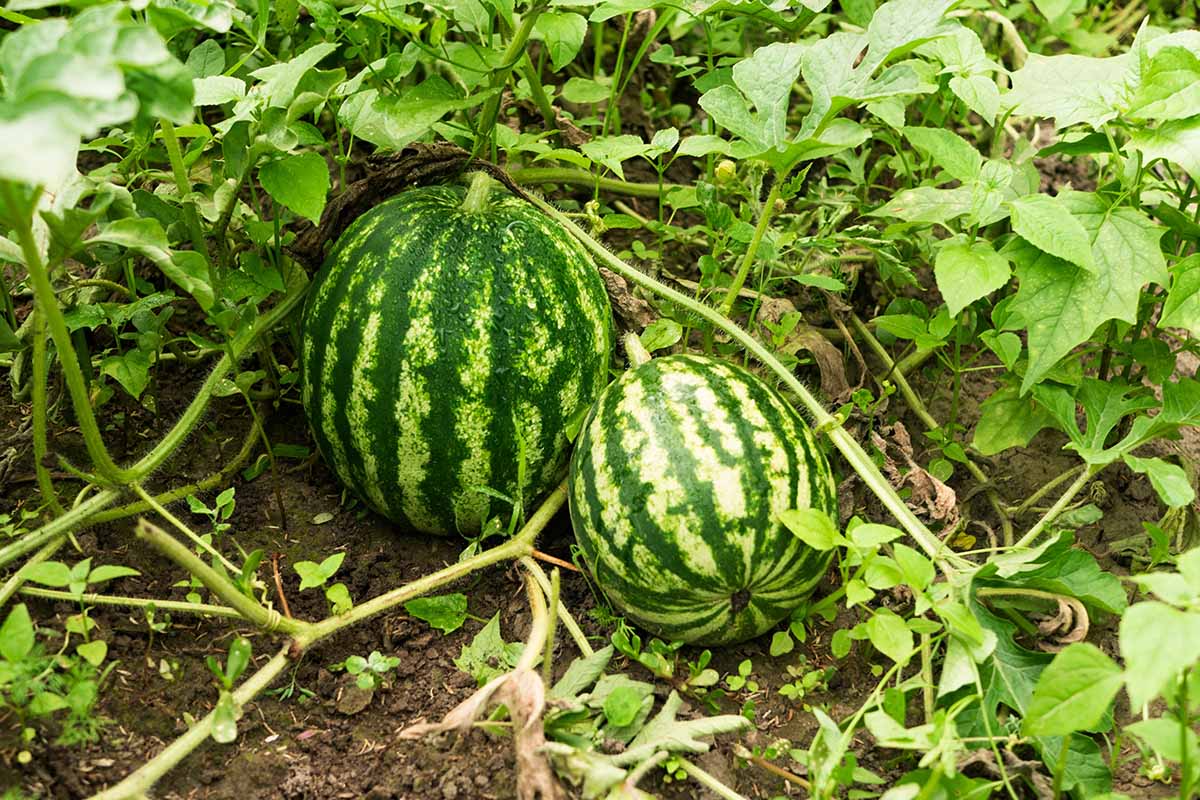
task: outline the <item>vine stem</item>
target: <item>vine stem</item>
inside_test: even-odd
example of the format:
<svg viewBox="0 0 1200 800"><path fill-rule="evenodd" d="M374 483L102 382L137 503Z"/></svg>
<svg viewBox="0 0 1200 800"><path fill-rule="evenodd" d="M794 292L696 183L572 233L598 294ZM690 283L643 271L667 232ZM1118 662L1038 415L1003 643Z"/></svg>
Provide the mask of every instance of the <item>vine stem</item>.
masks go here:
<svg viewBox="0 0 1200 800"><path fill-rule="evenodd" d="M55 515L61 515L64 511L53 485L53 480L45 462L47 453L48 403L47 399L48 369L46 353L46 333L45 315L35 308L33 312L34 320L33 326L32 403L33 448L35 475L43 500Z"/></svg>
<svg viewBox="0 0 1200 800"><path fill-rule="evenodd" d="M473 155L478 157L482 151L484 142L491 144L502 100L502 91L515 67L525 56L525 49L534 26L546 5L535 3L524 16L501 58L501 66L495 71L491 84L494 94L486 100L480 116L480 123Z"/></svg>
<svg viewBox="0 0 1200 800"><path fill-rule="evenodd" d="M903 371L899 371L885 348L856 314L851 314L850 318L855 331L861 336L880 359L905 398L906 403L926 428L931 431L941 427L937 420L929 413L927 408L908 382ZM989 503L1001 522L1003 539L1005 546L1012 546L1014 534L1012 522L1000 501L999 492L991 486L990 478L967 456L965 466L974 479L985 487Z"/></svg>
<svg viewBox="0 0 1200 800"><path fill-rule="evenodd" d="M113 483L119 483L130 477L112 459L100 435L83 374L71 340L69 332L49 276L49 268L43 258L34 236L32 224L32 208L26 213L10 184L4 183L0 189L10 217L17 222L15 230L22 252L39 311L43 314L58 353L59 362L66 380L77 422L84 439L86 448L95 468L103 478Z"/></svg>
<svg viewBox="0 0 1200 800"><path fill-rule="evenodd" d="M154 524L143 519L138 522L136 535L153 546L169 559L184 568L245 619L266 631L281 631L294 635L299 635L307 631L309 624L284 617L277 612L261 605L241 592L227 579L205 563L182 543Z"/></svg>
<svg viewBox="0 0 1200 800"><path fill-rule="evenodd" d="M1022 515L1035 505L1048 494L1063 483L1089 468L1085 463L1072 470L1060 474L1045 483L1011 511L1012 515L1018 517Z"/></svg>
<svg viewBox="0 0 1200 800"><path fill-rule="evenodd" d="M158 469L188 437L204 414L217 386L227 375L234 363L226 352L220 358L192 401L176 423L157 445L130 469L134 480L139 480ZM77 531L89 523L105 520L97 515L122 496L120 490L107 486L92 497L18 540L0 548L0 568L16 559L69 532ZM240 358L254 340L282 320L302 301L309 284L303 270L295 269L288 292L279 303L234 337L231 348L235 356ZM68 350L65 355L59 352L64 366L69 359L78 370L73 350ZM55 304L52 309L62 323L62 314ZM84 407L90 417L90 403ZM130 515L116 514L106 519ZM0 191L8 191L4 186Z"/></svg>
<svg viewBox="0 0 1200 800"><path fill-rule="evenodd" d="M905 530L934 561L948 578L955 577L959 568L971 568L970 563L953 552L917 518L878 470L859 444L788 369L781 364L768 349L744 329L716 310L663 284L633 267L614 255L567 217L541 198L530 196L529 200L574 236L604 265L636 284L698 316L724 332L744 347L756 358L774 372L789 390L796 394L817 425L818 431L827 434L850 465Z"/></svg>
<svg viewBox="0 0 1200 800"><path fill-rule="evenodd" d="M695 764L682 757L676 756L676 760L688 775L699 783L724 800L747 800L745 796L735 791Z"/></svg>
<svg viewBox="0 0 1200 800"><path fill-rule="evenodd" d="M159 125L172 169L173 178L179 195L185 221L195 251L203 257L209 271L209 284L215 291L217 286L203 231L194 203L186 198L192 189L186 166L183 161L182 152L174 125L169 119L161 118Z"/></svg>
<svg viewBox="0 0 1200 800"><path fill-rule="evenodd" d="M91 800L126 800L130 798L142 798L157 781L177 765L210 736L215 722L216 708L191 727L156 756L116 785L92 796ZM252 700L290 666L289 646L285 645L262 667L232 693L235 706L240 707Z"/></svg>
<svg viewBox="0 0 1200 800"><path fill-rule="evenodd" d="M728 317L739 293L744 285L773 215L776 201L780 198L784 176L776 173L767 197L763 205L754 233L738 270L726 293L721 309L723 314Z"/></svg>
<svg viewBox="0 0 1200 800"><path fill-rule="evenodd" d="M502 561L519 559L530 554L538 536L566 502L567 489L565 480L546 499L515 536L502 544L365 602L344 615L310 623L280 617L279 629L292 629L296 634L271 660L232 693L239 708L251 701L269 686L308 647L327 637L472 572ZM90 800L127 800L144 797L154 783L177 765L210 736L215 718L215 709L163 750L116 785L93 796ZM206 566L187 548L164 531L143 521L138 530L173 560L191 569L197 567L197 577L221 588L218 594L243 616L256 624L268 611L242 595L224 578ZM549 620L543 591L533 569L527 572L526 582L534 623L521 663L529 670L542 651Z"/></svg>
<svg viewBox="0 0 1200 800"><path fill-rule="evenodd" d="M78 595L63 591L30 587L22 587L19 591L20 595L45 599L66 601L91 605L120 606L136 608L148 608L153 606L156 610L230 618L243 619L242 613L232 607L209 604L135 597L89 593Z"/></svg>
<svg viewBox="0 0 1200 800"><path fill-rule="evenodd" d="M229 561L226 557L210 544L206 542L167 509L159 503L138 484L134 483L132 487L137 495L151 508L174 527L185 535L199 548L207 552L222 563L229 572L236 573L240 570Z"/></svg>
<svg viewBox="0 0 1200 800"><path fill-rule="evenodd" d="M1049 524L1054 521L1085 486L1089 480L1102 469L1094 465L1088 465L1079 474L1077 478L1031 529L1013 545L1018 548L1031 547Z"/></svg>
<svg viewBox="0 0 1200 800"><path fill-rule="evenodd" d="M583 631L566 606L560 599L558 605L557 615L560 621L570 634L581 654L585 657L591 656L595 652ZM531 557L522 557L520 562L534 577L543 591L549 595L552 591L552 585L545 572L537 561Z"/></svg>
<svg viewBox="0 0 1200 800"><path fill-rule="evenodd" d="M561 184L594 188L601 191L635 197L658 198L661 184L630 182L614 178L599 177L580 169L550 167L542 168L534 167L517 170L510 173L513 181L519 185ZM664 193L684 188L678 184L664 183L661 187Z"/></svg>
<svg viewBox="0 0 1200 800"><path fill-rule="evenodd" d="M516 560L530 555L537 537L566 502L567 490L565 481L556 487L516 535L504 543L358 605L342 616L332 617L310 625L302 634L296 637L296 644L301 648L350 626L388 610L393 607L487 566L504 561Z"/></svg>

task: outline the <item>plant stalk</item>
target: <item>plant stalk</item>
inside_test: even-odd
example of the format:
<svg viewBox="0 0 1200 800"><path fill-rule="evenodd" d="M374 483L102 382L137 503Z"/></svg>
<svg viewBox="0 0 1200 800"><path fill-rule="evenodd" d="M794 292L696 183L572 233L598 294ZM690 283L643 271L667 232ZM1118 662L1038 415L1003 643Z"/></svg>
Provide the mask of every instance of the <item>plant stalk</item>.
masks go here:
<svg viewBox="0 0 1200 800"><path fill-rule="evenodd" d="M91 800L127 800L131 798L144 798L155 783L210 737L217 713L214 709L158 754L115 786L92 796ZM289 646L285 646L262 667L233 692L233 700L239 708L251 701L291 665Z"/></svg>
<svg viewBox="0 0 1200 800"><path fill-rule="evenodd" d="M663 284L633 267L614 255L546 201L533 197L531 202L573 235L604 265L636 284L700 317L730 336L776 374L786 387L798 396L821 432L826 433L851 466L904 529L935 562L947 577L953 577L960 568L971 568L970 563L952 551L920 521L893 489L858 443L791 372L778 361L771 352L749 333L716 310Z"/></svg>
<svg viewBox="0 0 1200 800"><path fill-rule="evenodd" d="M88 593L76 595L69 592L25 586L19 590L20 595L47 599L81 603L91 606L120 606L136 608L147 608L153 606L155 610L239 619L243 619L242 614L234 608L210 604L168 600Z"/></svg>
<svg viewBox="0 0 1200 800"><path fill-rule="evenodd" d="M509 174L517 185L563 184L598 189L599 191L630 196L657 199L660 195L660 185L656 183L644 183L630 182L610 177L599 177L581 169L551 167L526 167ZM663 192L684 188L678 184L665 183L661 187Z"/></svg>
<svg viewBox="0 0 1200 800"><path fill-rule="evenodd" d="M734 303L746 280L774 213L774 207L781 194L784 176L775 173L771 188L761 210L755 230L739 268L727 291L720 310L727 318L731 313Z"/></svg>
<svg viewBox="0 0 1200 800"><path fill-rule="evenodd" d="M483 151L484 144L491 145L502 99L502 89L507 83L512 71L525 55L525 49L534 26L546 5L535 3L523 17L520 25L514 34L501 58L501 67L494 72L491 84L494 94L486 100L481 114L473 156L478 157Z"/></svg>
<svg viewBox="0 0 1200 800"><path fill-rule="evenodd" d="M1013 545L1018 548L1031 547L1049 524L1055 520L1086 485L1102 468L1094 465L1087 465L1077 478L1031 529Z"/></svg>

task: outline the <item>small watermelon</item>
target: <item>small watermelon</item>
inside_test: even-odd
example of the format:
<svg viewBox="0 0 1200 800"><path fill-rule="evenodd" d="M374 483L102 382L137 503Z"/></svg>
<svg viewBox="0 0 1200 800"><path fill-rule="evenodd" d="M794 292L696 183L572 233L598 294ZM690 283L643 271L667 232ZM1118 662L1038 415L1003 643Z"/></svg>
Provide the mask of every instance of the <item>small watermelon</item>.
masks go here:
<svg viewBox="0 0 1200 800"><path fill-rule="evenodd" d="M833 472L803 420L782 397L747 370L717 359L693 355L677 355L650 360L625 373L604 392L586 422L571 461L569 496L571 518L581 553L596 582L618 610L649 631L672 640L711 645L740 642L766 632L803 602L827 569L831 555L811 549L780 523L780 511L811 506L837 519Z"/></svg>
<svg viewBox="0 0 1200 800"><path fill-rule="evenodd" d="M403 192L360 216L342 235L311 287L302 322L301 379L303 406L320 451L339 479L378 512L409 529L433 533L476 533L485 518L509 516L512 506L494 493L531 505L562 479L567 467L570 424L578 424L607 382L612 338L610 309L602 279L582 247L528 203L494 189L491 179L478 175L469 188L436 185Z"/></svg>

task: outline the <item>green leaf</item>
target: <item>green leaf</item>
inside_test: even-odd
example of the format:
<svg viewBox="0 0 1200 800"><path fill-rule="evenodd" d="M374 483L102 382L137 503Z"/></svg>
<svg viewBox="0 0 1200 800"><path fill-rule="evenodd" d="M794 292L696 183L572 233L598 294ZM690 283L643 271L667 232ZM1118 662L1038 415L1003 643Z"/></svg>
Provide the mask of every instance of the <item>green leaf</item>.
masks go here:
<svg viewBox="0 0 1200 800"><path fill-rule="evenodd" d="M935 276L938 287L952 316L957 316L965 307L1005 285L1011 277L1011 269L1006 258L995 252L990 243L984 240L977 240L973 244L961 239L946 245L939 250L935 260Z"/></svg>
<svg viewBox="0 0 1200 800"><path fill-rule="evenodd" d="M1092 251L1092 242L1082 223L1073 216L1065 204L1057 197L1041 194L1035 194L1016 199L1010 203L1013 231L1045 252L1094 272L1095 268Z"/></svg>
<svg viewBox="0 0 1200 800"><path fill-rule="evenodd" d="M1183 119L1195 115L1200 105L1200 59L1187 48L1179 46L1168 46L1160 49L1140 69L1140 80L1126 111L1127 117L1134 119L1172 120Z"/></svg>
<svg viewBox="0 0 1200 800"><path fill-rule="evenodd" d="M194 98L194 106L214 106L237 101L246 96L246 86L243 80L230 76L216 75L203 78L198 78L193 80Z"/></svg>
<svg viewBox="0 0 1200 800"><path fill-rule="evenodd" d="M240 712L230 692L223 691L214 712L214 719L211 731L211 736L218 744L229 744L235 741L237 737L237 722Z"/></svg>
<svg viewBox="0 0 1200 800"><path fill-rule="evenodd" d="M83 659L94 667L99 667L106 657L108 651L108 647L106 642L102 640L93 640L93 641L82 643L76 646L76 651Z"/></svg>
<svg viewBox="0 0 1200 800"><path fill-rule="evenodd" d="M205 39L189 51L185 64L191 72L194 78L204 78L221 75L225 71L226 61L224 51L219 43L214 39Z"/></svg>
<svg viewBox="0 0 1200 800"><path fill-rule="evenodd" d="M1022 397L1016 386L1000 388L987 398L980 406L980 418L974 430L972 445L984 455L989 456L1010 448L1027 446L1036 434L1045 428L1054 426L1055 418L1048 412L1030 395Z"/></svg>
<svg viewBox="0 0 1200 800"><path fill-rule="evenodd" d="M22 603L12 607L0 628L0 656L12 663L20 662L32 651L35 641L35 630L26 605Z"/></svg>
<svg viewBox="0 0 1200 800"><path fill-rule="evenodd" d="M608 645L589 656L576 658L550 690L548 694L548 698L564 700L575 698L593 684L603 673L614 653L613 645Z"/></svg>
<svg viewBox="0 0 1200 800"><path fill-rule="evenodd" d="M417 598L404 603L404 608L409 614L426 622L432 627L445 633L449 633L461 627L466 619L468 606L467 597L459 592L447 595Z"/></svg>
<svg viewBox="0 0 1200 800"><path fill-rule="evenodd" d="M259 171L259 179L266 192L277 202L315 223L319 224L330 186L329 170L324 158L314 151L295 154L289 154L264 164Z"/></svg>
<svg viewBox="0 0 1200 800"><path fill-rule="evenodd" d="M568 12L562 13L548 11L539 15L533 29L532 38L544 41L551 60L551 68L555 71L561 70L575 58L582 46L587 30L587 20L580 14Z"/></svg>
<svg viewBox="0 0 1200 800"><path fill-rule="evenodd" d="M88 584L100 584L116 578L137 576L141 574L139 571L128 567L116 565L101 565L91 570L87 577Z"/></svg>
<svg viewBox="0 0 1200 800"><path fill-rule="evenodd" d="M1162 158L1174 163L1183 168L1193 180L1200 180L1200 115L1186 119L1169 121L1154 128L1134 127L1128 146L1141 152L1146 163Z"/></svg>
<svg viewBox="0 0 1200 800"><path fill-rule="evenodd" d="M346 99L338 111L338 118L356 136L378 146L398 151L406 145L429 133L431 127L449 113L474 107L484 102L498 91L493 89L474 92L468 96L463 96L440 76L433 76L397 95L381 95L378 90L370 89L355 94Z"/></svg>
<svg viewBox="0 0 1200 800"><path fill-rule="evenodd" d="M753 155L760 155L780 147L786 140L786 116L791 90L801 71L802 45L776 42L759 48L748 58L738 62L732 69L734 86L722 85L708 91L701 96L699 104L716 123L726 128L749 145Z"/></svg>
<svg viewBox="0 0 1200 800"><path fill-rule="evenodd" d="M515 666L519 658L523 646L519 643L505 643L501 635L498 611L473 639L470 645L462 647L458 658L454 659L455 665L461 670L473 676L479 687Z"/></svg>
<svg viewBox="0 0 1200 800"><path fill-rule="evenodd" d="M1014 263L1020 286L1010 308L1028 325L1029 364L1021 388L1022 394L1047 374L1071 349L1089 338L1100 324L1114 318L1134 324L1142 288L1148 282L1164 284L1168 276L1159 242L1163 231L1138 210L1127 207L1113 208L1095 194L1073 192L1060 195L1073 215L1082 222L1094 244L1092 250L1096 268L1094 273L1073 265L1015 238L1004 250Z"/></svg>
<svg viewBox="0 0 1200 800"><path fill-rule="evenodd" d="M769 652L772 657L777 657L792 652L795 646L794 641L788 631L783 630L774 632L769 648Z"/></svg>
<svg viewBox="0 0 1200 800"><path fill-rule="evenodd" d="M1109 58L1096 58L1071 54L1048 56L1031 53L1022 68L1012 74L1012 89L1004 96L1005 104L1012 108L1015 116L1054 117L1057 129L1083 122L1096 129L1117 116L1130 66L1130 58L1127 54Z"/></svg>
<svg viewBox="0 0 1200 800"><path fill-rule="evenodd" d="M913 635L903 618L886 609L878 609L866 623L866 629L869 640L875 648L893 661L899 664L907 663L913 652Z"/></svg>
<svg viewBox="0 0 1200 800"><path fill-rule="evenodd" d="M973 192L971 188L962 186L949 189L941 189L927 186L903 190L898 193L885 205L871 212L870 216L890 216L899 218L909 222L929 222L943 224L957 217L970 213L973 202Z"/></svg>
<svg viewBox="0 0 1200 800"><path fill-rule="evenodd" d="M108 356L101 363L100 372L113 378L121 385L130 396L136 399L142 394L149 382L150 377L149 372L151 364L149 354L142 350L135 348L118 355Z"/></svg>
<svg viewBox="0 0 1200 800"><path fill-rule="evenodd" d="M977 178L983 163L983 157L974 146L950 130L930 127L906 127L903 131L906 138L920 151L929 157L953 178L965 183Z"/></svg>
<svg viewBox="0 0 1200 800"><path fill-rule="evenodd" d="M1123 614L1119 628L1120 651L1126 666L1126 684L1132 709L1138 710L1162 693L1169 681L1182 670L1190 668L1200 659L1200 614L1184 612L1156 601L1148 601L1134 604Z"/></svg>
<svg viewBox="0 0 1200 800"><path fill-rule="evenodd" d="M65 587L72 581L71 568L61 562L47 561L29 565L22 568L21 573L23 579L28 582L36 583L55 588Z"/></svg>
<svg viewBox="0 0 1200 800"><path fill-rule="evenodd" d="M1174 327L1185 328L1195 337L1200 338L1200 254L1195 254L1182 260L1171 269L1173 276L1169 293L1163 307L1163 312L1157 327Z"/></svg>
<svg viewBox="0 0 1200 800"><path fill-rule="evenodd" d="M610 724L616 727L626 727L633 723L648 696L645 690L640 690L637 686L626 684L615 688L604 700L603 707L605 717Z"/></svg>
<svg viewBox="0 0 1200 800"><path fill-rule="evenodd" d="M966 76L956 75L951 77L948 84L951 91L973 111L981 116L989 125L994 124L1001 104L1001 95L994 79L987 75L975 74Z"/></svg>
<svg viewBox="0 0 1200 800"><path fill-rule="evenodd" d="M139 253L154 262L165 275L195 298L204 311L210 309L214 301L213 290L209 283L207 262L202 254L192 251L170 251L165 231L156 218L125 218L114 221L87 241L88 246L100 242L118 245Z"/></svg>
<svg viewBox="0 0 1200 800"><path fill-rule="evenodd" d="M682 705L682 700L675 691L671 691L659 712L649 723L645 725L624 751L613 758L614 762L620 764L638 764L661 749L670 752L705 752L710 748L709 744L700 740L700 736L710 736L744 730L753 727L753 723L741 715L721 715L682 721L675 718Z"/></svg>
<svg viewBox="0 0 1200 800"><path fill-rule="evenodd" d="M287 109L295 98L300 81L323 59L337 50L338 45L324 41L309 48L299 55L287 61L260 68L250 73L252 77L258 78L260 82L257 88L265 100L268 106Z"/></svg>
<svg viewBox="0 0 1200 800"><path fill-rule="evenodd" d="M1123 457L1126 464L1134 471L1148 476L1152 485L1163 502L1170 508L1179 508L1189 505L1195 498L1195 491L1190 482L1187 474L1181 467L1158 458L1141 458L1126 453Z"/></svg>
<svg viewBox="0 0 1200 800"><path fill-rule="evenodd" d="M1073 643L1060 652L1040 675L1022 723L1022 733L1036 736L1057 736L1095 728L1108 711L1113 699L1122 686L1124 676L1119 666L1095 646L1088 643Z"/></svg>
<svg viewBox="0 0 1200 800"><path fill-rule="evenodd" d="M830 516L821 510L813 508L801 508L781 511L778 516L780 521L801 541L819 551L829 551L847 541L842 537Z"/></svg>
<svg viewBox="0 0 1200 800"><path fill-rule="evenodd" d="M599 136L583 144L580 148L581 152L593 161L602 165L624 179L622 162L640 156L649 156L655 148L645 142L638 136L629 133L615 136Z"/></svg>
<svg viewBox="0 0 1200 800"><path fill-rule="evenodd" d="M566 81L562 88L562 97L569 102L581 104L592 104L606 101L612 91L610 86L591 79L574 76Z"/></svg>
<svg viewBox="0 0 1200 800"><path fill-rule="evenodd" d="M677 343L682 336L682 327L672 319L663 317L654 321L644 329L639 338L643 346L650 352L668 348Z"/></svg>

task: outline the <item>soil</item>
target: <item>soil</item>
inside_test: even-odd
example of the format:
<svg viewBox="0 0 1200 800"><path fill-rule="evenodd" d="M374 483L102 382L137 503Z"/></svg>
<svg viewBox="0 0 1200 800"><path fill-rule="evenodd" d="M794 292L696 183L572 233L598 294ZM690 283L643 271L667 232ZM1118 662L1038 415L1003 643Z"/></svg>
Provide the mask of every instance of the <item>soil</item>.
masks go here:
<svg viewBox="0 0 1200 800"><path fill-rule="evenodd" d="M472 692L473 680L452 663L482 625L474 618L454 634L443 635L399 611L371 621L310 650L283 681L313 694L311 699L262 696L247 708L235 745L205 744L158 785L157 798L427 798L504 800L516 796L510 741L478 732L413 741L398 739L397 731L416 721L437 719ZM112 721L99 744L70 748L53 746L53 730L38 739L30 765L17 767L15 733L0 717L0 785L20 785L35 796L62 800L85 797L119 780L186 729L183 713L198 717L210 711L218 694L203 659L213 653L222 658L233 635L250 636L259 665L280 646L280 640L228 622L175 616L169 630L150 639L142 619L126 612L97 607L92 613L119 664L102 696L98 712ZM231 520L236 541L247 550L260 547L279 559L284 590L294 616L315 619L325 614L325 601L317 592L299 592L293 563L343 550L348 554L339 575L359 602L457 560L463 542L403 535L375 515L342 504L342 490L319 460L281 463L281 475L236 482L237 509ZM734 714L747 699L755 702L758 726L744 744L763 746L781 737L805 745L814 733L813 715L777 693L791 679L786 668L804 656L810 668L837 666L827 691L810 694L803 702L824 707L835 720L854 712L875 683L864 647L838 663L829 653L828 635L853 620L845 611L833 624L816 623L809 639L786 657L770 658L768 637L715 653L713 666L724 674L750 658L761 691L728 696L724 710ZM109 584L108 593L179 599L186 590L172 586L183 576L132 535L132 521L87 530L78 544L99 563L131 565L143 574ZM1125 567L1106 555L1104 543L1140 530L1140 522L1158 519L1162 512L1143 478L1114 468L1102 475L1107 494L1104 520L1080 533L1080 542L1117 573ZM209 418L159 479L163 487L195 480L234 454L248 423L235 404L218 400ZM1075 463L1057 435L1042 433L1027 447L1011 451L987 467L1007 499L1020 499ZM499 611L505 640L521 640L528 631L528 614L519 577L511 568L497 567L446 588L469 595L471 615L484 621ZM164 368L158 416L123 407L137 435L123 437L124 423L108 433L116 451L143 449L178 414L203 371ZM725 737L698 763L751 799L788 795L791 787L764 770L735 759L733 737ZM0 510L11 511L32 500L27 436L20 436L29 408L9 401L0 406L0 439L21 450L18 465L0 492ZM375 649L400 660L385 686L366 698L333 666L352 654L366 655ZM596 604L583 577L571 574L564 581L564 598L595 642L609 635L587 612ZM273 442L310 445L298 406L286 403L269 421ZM539 544L549 554L570 559L568 524L561 515ZM29 600L37 619L53 629L76 610L68 604ZM964 386L961 415L969 423L993 387L984 379ZM860 762L889 778L899 774L889 754L859 742ZM692 781L653 785L644 786L669 799L710 796ZM918 388L941 419L949 412L946 388L920 383ZM1149 797L1149 782L1136 776L1136 763L1117 776L1124 792ZM54 450L70 454L81 449L77 432L62 426L55 431ZM1091 639L1113 651L1115 626L1101 621ZM577 654L561 636L556 662L560 670ZM287 510L287 529L279 525L275 489ZM204 519L185 514L186 521L203 529ZM986 520L986 503L976 502L979 517ZM334 519L313 524L325 512Z"/></svg>

